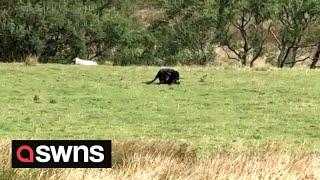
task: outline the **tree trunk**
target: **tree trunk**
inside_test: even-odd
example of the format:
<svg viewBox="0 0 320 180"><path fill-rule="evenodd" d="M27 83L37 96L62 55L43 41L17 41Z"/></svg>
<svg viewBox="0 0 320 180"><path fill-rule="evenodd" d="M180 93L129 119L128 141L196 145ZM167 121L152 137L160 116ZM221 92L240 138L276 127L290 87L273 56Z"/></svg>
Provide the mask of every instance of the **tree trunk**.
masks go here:
<svg viewBox="0 0 320 180"><path fill-rule="evenodd" d="M247 55L242 55L241 60L241 64L242 66L246 66L247 62Z"/></svg>
<svg viewBox="0 0 320 180"><path fill-rule="evenodd" d="M319 59L320 55L320 43L319 41L316 47L313 55L312 62L310 66L310 69L315 69L316 67L316 65Z"/></svg>
<svg viewBox="0 0 320 180"><path fill-rule="evenodd" d="M293 47L289 47L285 52L283 58L282 56L282 61L280 65L280 68L283 68L284 65L290 52L292 48Z"/></svg>
<svg viewBox="0 0 320 180"><path fill-rule="evenodd" d="M250 63L250 67L252 68L254 64L255 61L259 58L263 48L262 45L261 45L258 51L251 60Z"/></svg>
<svg viewBox="0 0 320 180"><path fill-rule="evenodd" d="M296 59L297 55L298 47L294 47L293 49L292 47L292 60L291 67L294 67L296 63Z"/></svg>
<svg viewBox="0 0 320 180"><path fill-rule="evenodd" d="M255 59L254 59L250 61L250 68L252 68L254 64L254 62L257 60Z"/></svg>
<svg viewBox="0 0 320 180"><path fill-rule="evenodd" d="M281 66L281 65L285 51L285 50L284 46L281 50L279 56L278 54L277 63L277 67L280 68Z"/></svg>
<svg viewBox="0 0 320 180"><path fill-rule="evenodd" d="M243 55L241 55L241 63L244 67L245 65L246 67L247 61L248 54L250 50L248 41L248 37L247 33L244 28L245 27L241 26L240 31L242 37L244 42L243 47Z"/></svg>
<svg viewBox="0 0 320 180"><path fill-rule="evenodd" d="M279 55L277 60L277 64L278 68L283 68L283 67L285 64L291 50L292 50L293 46L293 45L289 47L283 47Z"/></svg>

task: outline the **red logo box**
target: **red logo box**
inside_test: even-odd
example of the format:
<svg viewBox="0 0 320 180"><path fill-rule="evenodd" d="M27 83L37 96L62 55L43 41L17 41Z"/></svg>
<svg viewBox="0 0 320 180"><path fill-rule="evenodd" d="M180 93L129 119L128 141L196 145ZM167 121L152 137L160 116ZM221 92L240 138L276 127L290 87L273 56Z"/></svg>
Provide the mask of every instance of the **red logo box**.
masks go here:
<svg viewBox="0 0 320 180"><path fill-rule="evenodd" d="M12 140L12 168L112 168L112 144L111 140Z"/></svg>

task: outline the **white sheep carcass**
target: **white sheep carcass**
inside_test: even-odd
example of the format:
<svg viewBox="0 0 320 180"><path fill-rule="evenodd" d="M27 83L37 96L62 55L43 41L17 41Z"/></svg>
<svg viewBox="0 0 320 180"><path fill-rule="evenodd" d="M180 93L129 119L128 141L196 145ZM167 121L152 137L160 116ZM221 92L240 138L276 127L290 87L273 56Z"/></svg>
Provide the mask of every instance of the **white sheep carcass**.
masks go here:
<svg viewBox="0 0 320 180"><path fill-rule="evenodd" d="M95 62L90 60L87 60L81 59L77 57L72 61L77 65L99 65Z"/></svg>

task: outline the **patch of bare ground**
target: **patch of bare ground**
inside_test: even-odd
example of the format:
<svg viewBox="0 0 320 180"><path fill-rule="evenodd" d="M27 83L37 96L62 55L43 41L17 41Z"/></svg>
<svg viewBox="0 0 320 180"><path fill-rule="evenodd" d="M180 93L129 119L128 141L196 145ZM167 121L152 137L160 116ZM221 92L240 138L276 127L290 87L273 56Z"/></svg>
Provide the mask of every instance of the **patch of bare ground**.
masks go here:
<svg viewBox="0 0 320 180"><path fill-rule="evenodd" d="M164 12L159 8L146 4L148 5L140 6L136 7L133 15L132 16L132 17L140 20L146 26L148 26L153 22L158 19L163 17L164 16Z"/></svg>

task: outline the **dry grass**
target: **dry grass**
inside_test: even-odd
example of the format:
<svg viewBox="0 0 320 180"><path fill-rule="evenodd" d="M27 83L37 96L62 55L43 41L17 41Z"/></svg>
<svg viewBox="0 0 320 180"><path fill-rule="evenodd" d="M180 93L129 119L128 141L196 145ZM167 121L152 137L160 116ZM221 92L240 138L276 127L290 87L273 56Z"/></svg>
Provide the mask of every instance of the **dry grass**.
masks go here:
<svg viewBox="0 0 320 180"><path fill-rule="evenodd" d="M219 179L320 179L320 154L316 153L296 153L286 150L277 144L271 144L243 151L239 150L219 152L207 158L197 158L196 151L184 143L170 142L138 141L130 141L114 144L113 169L36 169L10 169L10 140L5 140L0 143L0 152L2 155L0 161L0 177L7 179L210 179L214 178Z"/></svg>
<svg viewBox="0 0 320 180"><path fill-rule="evenodd" d="M28 66L34 66L38 64L39 57L33 54L29 54L26 58L25 60L25 64Z"/></svg>
<svg viewBox="0 0 320 180"><path fill-rule="evenodd" d="M158 19L163 17L164 15L164 14L163 10L159 9L154 6L146 4L143 4L145 5L135 7L135 11L133 15L133 18L139 19L145 26L150 26L151 23Z"/></svg>

